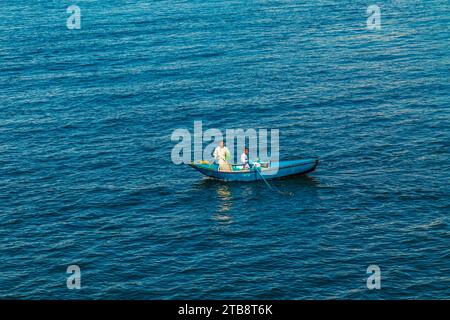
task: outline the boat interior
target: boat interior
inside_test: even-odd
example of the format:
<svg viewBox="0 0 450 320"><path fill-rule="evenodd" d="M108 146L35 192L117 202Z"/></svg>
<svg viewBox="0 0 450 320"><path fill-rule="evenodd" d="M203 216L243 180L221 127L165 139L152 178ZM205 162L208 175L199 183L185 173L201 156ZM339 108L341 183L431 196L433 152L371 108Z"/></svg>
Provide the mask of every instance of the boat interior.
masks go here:
<svg viewBox="0 0 450 320"><path fill-rule="evenodd" d="M225 164L219 165L219 164L203 161L198 164L205 165L206 165L212 169L223 172L249 172L254 169L252 168L245 168L243 164ZM258 163L257 166L263 168L261 169L266 169L270 167L270 162L266 162L262 163Z"/></svg>

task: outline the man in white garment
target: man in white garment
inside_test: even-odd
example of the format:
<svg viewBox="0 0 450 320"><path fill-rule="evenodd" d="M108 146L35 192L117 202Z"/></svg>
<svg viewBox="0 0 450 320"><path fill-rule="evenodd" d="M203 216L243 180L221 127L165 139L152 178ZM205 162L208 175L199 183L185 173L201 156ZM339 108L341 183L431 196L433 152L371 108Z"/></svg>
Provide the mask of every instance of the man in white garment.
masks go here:
<svg viewBox="0 0 450 320"><path fill-rule="evenodd" d="M259 159L255 162L249 160L248 156L249 152L249 150L246 146L244 149L244 151L241 155L241 162L243 165L243 169L246 170L251 168L249 167L253 167L257 168L261 166Z"/></svg>
<svg viewBox="0 0 450 320"><path fill-rule="evenodd" d="M218 146L214 149L213 155L216 161L219 165L219 170L222 171L231 171L230 165L229 165L227 160L230 156L230 153L227 147L225 146L223 141L220 141Z"/></svg>
<svg viewBox="0 0 450 320"><path fill-rule="evenodd" d="M249 169L249 165L248 156L249 150L246 146L244 149L244 151L241 155L241 163L243 164L243 168L244 170Z"/></svg>

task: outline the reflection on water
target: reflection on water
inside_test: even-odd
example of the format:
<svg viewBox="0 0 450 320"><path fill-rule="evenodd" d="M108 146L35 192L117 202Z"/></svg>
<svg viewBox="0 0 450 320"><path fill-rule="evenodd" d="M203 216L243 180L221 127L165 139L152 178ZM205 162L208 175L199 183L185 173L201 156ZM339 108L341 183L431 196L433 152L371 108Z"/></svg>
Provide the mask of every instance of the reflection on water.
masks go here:
<svg viewBox="0 0 450 320"><path fill-rule="evenodd" d="M213 196L217 203L215 213L214 211L213 219L222 223L232 223L232 216L228 214L233 207L233 199L232 188L228 183L221 181L213 179L205 178L198 183L196 187L201 190L207 192L207 194Z"/></svg>
<svg viewBox="0 0 450 320"><path fill-rule="evenodd" d="M227 182L215 179L209 178L204 178L199 180L195 187L196 189L204 191L212 191L214 188L218 194L218 189L227 190L231 195L232 189L238 189L246 193L246 196L255 195L258 189L262 187L266 187L262 181L256 182L236 182L238 181ZM323 187L324 185L322 181L320 181L318 177L306 175L300 175L271 180L267 180L271 185L282 186L289 189L288 191L295 191L296 188L301 187Z"/></svg>
<svg viewBox="0 0 450 320"><path fill-rule="evenodd" d="M309 198L314 198L318 189L324 185L318 178L306 175L300 175L283 179L269 180L270 185L284 193L290 193L294 195L294 199L278 193L270 192L271 196L267 197L268 186L261 182L226 182L214 179L206 178L199 180L195 185L196 192L202 192L205 202L212 203L213 212L213 219L217 221L229 223L232 221L232 214L233 210L239 210L239 201L243 204L249 206L256 206L255 202L269 204L274 201L285 201L293 203L304 197L306 193Z"/></svg>
<svg viewBox="0 0 450 320"><path fill-rule="evenodd" d="M216 189L219 200L219 213L224 213L229 212L232 206L232 197L231 188L226 184L222 184Z"/></svg>

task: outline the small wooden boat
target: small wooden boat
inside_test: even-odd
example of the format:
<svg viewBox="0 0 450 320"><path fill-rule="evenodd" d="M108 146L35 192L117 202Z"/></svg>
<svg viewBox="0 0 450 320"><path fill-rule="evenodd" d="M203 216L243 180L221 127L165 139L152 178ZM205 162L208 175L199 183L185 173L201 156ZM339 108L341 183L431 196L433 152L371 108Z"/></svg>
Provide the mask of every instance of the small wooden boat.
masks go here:
<svg viewBox="0 0 450 320"><path fill-rule="evenodd" d="M290 160L275 162L261 163L260 167L253 166L249 169L244 169L242 165L230 165L230 171L219 171L218 164L203 162L194 162L189 165L203 174L207 176L226 181L253 181L273 179L296 175L306 174L315 170L319 162L319 158L311 158L307 159Z"/></svg>

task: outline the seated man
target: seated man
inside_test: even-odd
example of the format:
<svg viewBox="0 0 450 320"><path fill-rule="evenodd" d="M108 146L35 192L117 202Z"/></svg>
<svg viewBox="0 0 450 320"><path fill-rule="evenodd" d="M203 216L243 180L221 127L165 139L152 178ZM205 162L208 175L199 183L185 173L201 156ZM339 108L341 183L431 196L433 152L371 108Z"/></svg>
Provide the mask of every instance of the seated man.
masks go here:
<svg viewBox="0 0 450 320"><path fill-rule="evenodd" d="M249 163L248 156L249 150L246 146L244 149L244 151L241 155L241 162L243 165L243 170L246 170L250 168Z"/></svg>

